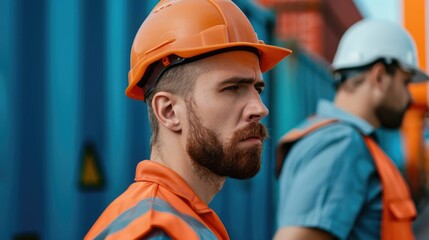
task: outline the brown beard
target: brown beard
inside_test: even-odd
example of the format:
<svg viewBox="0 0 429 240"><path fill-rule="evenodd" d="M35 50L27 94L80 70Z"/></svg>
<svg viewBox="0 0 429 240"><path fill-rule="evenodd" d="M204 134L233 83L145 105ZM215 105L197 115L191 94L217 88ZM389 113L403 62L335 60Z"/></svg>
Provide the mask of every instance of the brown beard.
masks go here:
<svg viewBox="0 0 429 240"><path fill-rule="evenodd" d="M390 107L386 106L381 106L375 109L375 113L377 117L380 122L380 124L383 128L392 129L397 129L401 127L403 120L405 114L407 110L411 105L411 99L403 109L399 110L395 110Z"/></svg>
<svg viewBox="0 0 429 240"><path fill-rule="evenodd" d="M243 128L236 131L230 141L226 144L222 143L218 136L214 131L203 126L201 122L193 108L192 103L188 105L189 131L189 135L187 141L187 151L197 171L200 169L199 174L206 172L204 168L217 175L226 177L230 177L240 179L245 179L250 178L256 175L260 169L261 163L262 144L258 145L245 146L239 147L237 143L251 137L256 137L262 140L268 137L267 131L264 125L258 122L253 122Z"/></svg>

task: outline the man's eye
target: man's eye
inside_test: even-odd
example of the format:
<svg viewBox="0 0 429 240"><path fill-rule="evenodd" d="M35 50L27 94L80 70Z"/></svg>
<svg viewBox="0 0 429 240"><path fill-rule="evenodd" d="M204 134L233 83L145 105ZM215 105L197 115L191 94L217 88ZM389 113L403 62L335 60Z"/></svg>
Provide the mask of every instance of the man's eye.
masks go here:
<svg viewBox="0 0 429 240"><path fill-rule="evenodd" d="M263 88L260 88L256 87L255 89L257 90L259 94L262 94L263 90Z"/></svg>
<svg viewBox="0 0 429 240"><path fill-rule="evenodd" d="M237 85L232 85L234 86L229 86L225 88L224 89L224 90L231 91L235 91L239 90L239 86Z"/></svg>

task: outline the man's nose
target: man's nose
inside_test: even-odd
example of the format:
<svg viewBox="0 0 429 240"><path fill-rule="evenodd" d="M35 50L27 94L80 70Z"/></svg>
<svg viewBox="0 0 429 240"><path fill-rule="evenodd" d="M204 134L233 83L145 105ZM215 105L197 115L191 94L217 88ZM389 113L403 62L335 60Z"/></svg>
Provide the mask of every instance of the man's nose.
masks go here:
<svg viewBox="0 0 429 240"><path fill-rule="evenodd" d="M248 102L244 113L246 121L252 122L257 121L259 121L268 115L269 111L262 101L261 97L257 91L256 92L255 90L256 94L252 94L251 100L250 98Z"/></svg>

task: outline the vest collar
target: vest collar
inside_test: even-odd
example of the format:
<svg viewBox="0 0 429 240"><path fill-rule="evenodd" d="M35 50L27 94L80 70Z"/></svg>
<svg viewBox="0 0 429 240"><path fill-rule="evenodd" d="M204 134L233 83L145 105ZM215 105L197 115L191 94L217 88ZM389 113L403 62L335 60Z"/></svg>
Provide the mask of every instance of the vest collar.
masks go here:
<svg viewBox="0 0 429 240"><path fill-rule="evenodd" d="M212 211L205 202L201 200L198 196L186 182L177 173L163 165L159 163L152 161L148 160L144 160L139 163L137 167L136 172L135 181L140 181L151 182L156 183L165 188L184 199L196 212L201 213L206 213Z"/></svg>

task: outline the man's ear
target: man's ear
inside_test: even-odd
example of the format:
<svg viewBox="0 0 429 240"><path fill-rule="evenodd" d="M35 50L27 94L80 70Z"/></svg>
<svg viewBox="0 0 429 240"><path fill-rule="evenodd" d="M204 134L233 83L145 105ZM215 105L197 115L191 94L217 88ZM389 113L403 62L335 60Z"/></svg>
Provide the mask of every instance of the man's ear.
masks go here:
<svg viewBox="0 0 429 240"><path fill-rule="evenodd" d="M169 92L159 92L154 95L152 102L152 107L154 114L157 118L158 122L166 128L176 132L181 130L181 126L180 119L175 111L175 104L177 104L177 97Z"/></svg>
<svg viewBox="0 0 429 240"><path fill-rule="evenodd" d="M377 63L372 66L368 73L369 77L372 87L384 91L388 85L388 82L386 78L386 71L385 66L381 63Z"/></svg>

